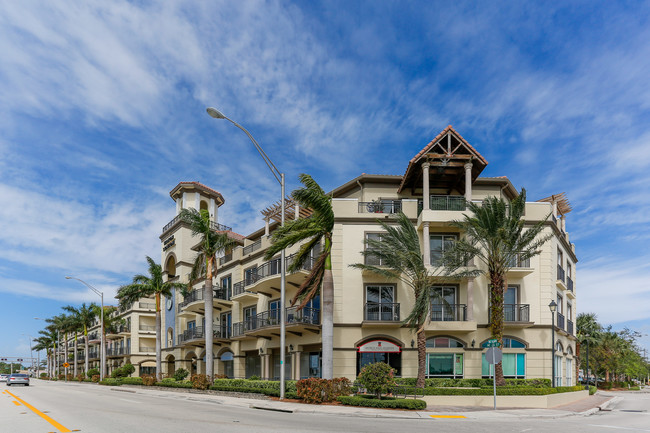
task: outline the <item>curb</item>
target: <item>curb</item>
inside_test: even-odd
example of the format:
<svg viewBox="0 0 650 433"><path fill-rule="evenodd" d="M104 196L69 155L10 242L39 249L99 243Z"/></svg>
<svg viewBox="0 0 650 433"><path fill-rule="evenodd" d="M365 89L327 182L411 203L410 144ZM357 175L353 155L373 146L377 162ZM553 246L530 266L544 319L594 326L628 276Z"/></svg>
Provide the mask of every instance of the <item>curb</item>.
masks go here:
<svg viewBox="0 0 650 433"><path fill-rule="evenodd" d="M275 407L264 406L250 405L249 408L254 409L270 411L286 413L294 413L294 410L292 409L275 408Z"/></svg>

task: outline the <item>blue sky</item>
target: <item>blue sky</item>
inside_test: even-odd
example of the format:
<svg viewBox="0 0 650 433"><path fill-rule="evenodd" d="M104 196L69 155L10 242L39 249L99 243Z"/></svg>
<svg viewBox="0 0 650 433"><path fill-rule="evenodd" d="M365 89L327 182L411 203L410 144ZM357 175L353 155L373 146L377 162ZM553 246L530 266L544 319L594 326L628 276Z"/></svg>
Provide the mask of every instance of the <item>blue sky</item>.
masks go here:
<svg viewBox="0 0 650 433"><path fill-rule="evenodd" d="M68 274L84 279L112 296L117 287L145 268L145 254L160 260L159 232L176 212L168 193L179 181L197 180L220 191L226 199L219 220L245 235L263 225L259 211L278 199L278 186L244 134L230 124L207 117L205 106L215 106L250 130L279 168L286 173L290 192L302 171L311 174L328 190L362 173L403 174L409 159L450 123L490 162L483 176L507 175L517 188L526 187L531 201L565 191L573 206L566 223L579 257L576 286L579 312L596 312L601 322L650 334L650 254L646 246L650 237L650 4L646 2L496 2L204 1L0 1L0 224L0 297L2 305L0 355L28 355L27 333L34 336L43 325L32 317L51 317L63 306L97 299L79 283L63 279ZM650 349L650 336L641 343Z"/></svg>

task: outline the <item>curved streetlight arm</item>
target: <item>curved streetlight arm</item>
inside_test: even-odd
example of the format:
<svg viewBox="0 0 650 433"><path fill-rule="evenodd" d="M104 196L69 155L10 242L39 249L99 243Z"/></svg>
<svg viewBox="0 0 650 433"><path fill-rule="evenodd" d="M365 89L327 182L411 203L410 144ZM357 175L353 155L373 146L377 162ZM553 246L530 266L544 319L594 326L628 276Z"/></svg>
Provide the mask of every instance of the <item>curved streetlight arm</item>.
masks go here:
<svg viewBox="0 0 650 433"><path fill-rule="evenodd" d="M103 292L100 291L94 287L82 280L78 278L69 276L65 276L66 279L72 279L76 280L80 282L86 286L99 296L103 296Z"/></svg>

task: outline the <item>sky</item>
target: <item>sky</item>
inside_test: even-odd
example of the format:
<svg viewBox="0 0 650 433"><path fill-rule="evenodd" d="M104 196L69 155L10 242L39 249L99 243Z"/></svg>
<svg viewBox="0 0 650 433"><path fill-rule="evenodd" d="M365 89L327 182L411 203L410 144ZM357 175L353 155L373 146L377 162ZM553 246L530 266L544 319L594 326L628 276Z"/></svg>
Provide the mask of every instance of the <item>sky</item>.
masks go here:
<svg viewBox="0 0 650 433"><path fill-rule="evenodd" d="M221 192L226 200L218 219L244 236L264 225L260 211L279 199L279 186L245 135L230 123L208 117L204 108L212 105L248 129L287 178L287 192L298 186L298 174L309 173L328 191L363 173L403 175L409 160L449 123L489 161L483 176L508 176L517 189L525 187L530 201L565 191L574 209L567 217L567 229L578 254L576 285L578 312L594 312L601 323L646 333L639 344L650 349L650 156L650 3L626 1L511 2L415 1L129 1L0 0L0 304L0 356L29 356L29 336L35 337L45 324L33 318L59 315L61 306L98 301L99 297L65 274L81 278L106 293L107 305L118 287L146 269L145 255L160 261L160 231L176 212L168 192L181 181L199 181Z"/></svg>

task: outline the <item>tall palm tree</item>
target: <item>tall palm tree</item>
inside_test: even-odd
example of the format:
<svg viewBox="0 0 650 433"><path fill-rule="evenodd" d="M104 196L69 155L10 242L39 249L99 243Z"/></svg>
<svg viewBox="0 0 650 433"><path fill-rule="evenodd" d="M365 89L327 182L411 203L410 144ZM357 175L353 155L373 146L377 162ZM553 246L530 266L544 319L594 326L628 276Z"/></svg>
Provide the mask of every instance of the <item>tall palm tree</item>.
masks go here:
<svg viewBox="0 0 650 433"><path fill-rule="evenodd" d="M332 235L334 224L334 213L332 207L331 199L311 176L307 174L301 174L299 178L304 187L292 191L292 197L304 208L312 210L312 214L308 218L293 220L274 231L272 238L272 245L266 250L265 259L269 259L282 250L303 242L292 263L288 268L288 272L296 272L310 256L314 247L322 240L324 245L308 276L298 289L294 297L291 301L292 306L300 302L298 309L302 309L316 296L320 293L322 309L322 354L323 368L322 377L326 379L333 379L333 314L334 290L331 261Z"/></svg>
<svg viewBox="0 0 650 433"><path fill-rule="evenodd" d="M54 350L56 346L57 334L55 330L49 326L44 329L39 331L40 336L35 339L36 345L32 348L35 350L45 350L47 359L47 373L48 377L52 377L54 368L53 367Z"/></svg>
<svg viewBox="0 0 650 433"><path fill-rule="evenodd" d="M391 222L377 220L384 231L380 239L367 239L367 250L360 252L366 257L380 259L382 266L357 263L350 266L360 269L367 270L390 279L395 279L399 280L413 291L415 301L413 308L403 323L410 327L416 334L418 351L418 373L416 387L425 387L426 345L425 326L430 319L430 308L434 292L430 290L434 275L428 271L422 259L419 236L413 224L405 214L400 213L396 215L396 226Z"/></svg>
<svg viewBox="0 0 650 433"><path fill-rule="evenodd" d="M578 341L576 346L576 356L579 362L577 368L581 368L583 357L581 351L581 347L584 343L593 350L600 339L603 331L602 326L598 322L596 313L579 313L576 318L576 336ZM586 370L584 375L588 384L589 374Z"/></svg>
<svg viewBox="0 0 650 433"><path fill-rule="evenodd" d="M63 307L64 310L69 312L75 319L78 323L81 329L78 331L83 333L84 337L85 354L84 367L84 374L88 373L89 365L89 353L88 330L92 326L96 316L95 312L98 308L96 304L92 303L89 306L84 303L78 308L70 306ZM76 343L76 335L75 337L75 345ZM75 363L76 365L76 358Z"/></svg>
<svg viewBox="0 0 650 433"><path fill-rule="evenodd" d="M67 337L69 333L74 338L73 359L73 376L77 377L77 353L78 347L77 336L81 329L81 325L78 320L77 316L71 314L66 316L65 327L65 338L64 340L67 348ZM65 362L69 362L67 354ZM67 306L62 308L67 311Z"/></svg>
<svg viewBox="0 0 650 433"><path fill-rule="evenodd" d="M206 352L206 375L212 378L214 370L213 343L213 278L217 273L217 254L225 251L234 245L234 241L224 232L216 231L210 219L209 211L202 209L200 212L194 209L181 209L180 218L189 224L193 236L200 236L199 252L196 257L191 272L188 287L190 287L199 280L205 278L204 297L205 320L204 329Z"/></svg>
<svg viewBox="0 0 650 433"><path fill-rule="evenodd" d="M116 297L119 301L120 307L126 307L144 297L155 296L156 326L156 373L158 380L162 379L161 343L162 339L161 308L161 296L173 297L172 289L185 287L182 283L168 282L163 282L163 275L162 266L149 257L145 256L149 266L148 270L149 276L139 274L133 277L131 284L121 286L118 290Z"/></svg>
<svg viewBox="0 0 650 433"><path fill-rule="evenodd" d="M59 355L57 356L56 347L54 354L56 367L57 371L60 367L58 361L58 356L60 356L61 350L63 348L64 357L67 361L67 347L65 335L67 324L67 317L64 313L44 320L51 325L53 331L57 332L57 340L59 344ZM63 343L60 339L62 333L64 334ZM56 373L61 375L61 370Z"/></svg>
<svg viewBox="0 0 650 433"><path fill-rule="evenodd" d="M100 330L104 337L103 340L106 344L102 348L100 343L101 350L100 355L107 352L107 348L108 342L105 335L109 332L117 332L117 328L125 323L125 320L114 314L118 311L118 307L108 306L104 306L104 318L103 320L104 324L103 329ZM93 304L91 306L96 317L101 317L101 306ZM105 377L109 372L103 371ZM106 363L106 367L108 370L108 363ZM104 355L104 359L106 359L106 355Z"/></svg>
<svg viewBox="0 0 650 433"><path fill-rule="evenodd" d="M487 197L479 204L470 201L466 202L469 213L461 220L451 224L465 232L465 237L457 241L443 256L443 262L449 275L472 277L485 274L488 279L490 294L490 329L492 337L503 344L504 306L504 294L507 287L507 271L519 261L527 260L541 253L541 247L552 235L541 235L548 215L542 221L526 227L523 218L526 200L526 191L522 188L520 194L510 202L498 197ZM495 379L498 386L505 385L502 364L498 363L495 367ZM477 258L482 265L473 270L462 270L470 259Z"/></svg>

